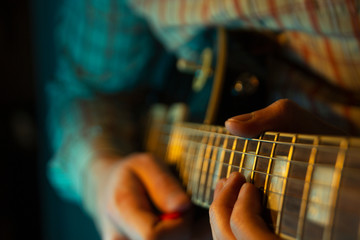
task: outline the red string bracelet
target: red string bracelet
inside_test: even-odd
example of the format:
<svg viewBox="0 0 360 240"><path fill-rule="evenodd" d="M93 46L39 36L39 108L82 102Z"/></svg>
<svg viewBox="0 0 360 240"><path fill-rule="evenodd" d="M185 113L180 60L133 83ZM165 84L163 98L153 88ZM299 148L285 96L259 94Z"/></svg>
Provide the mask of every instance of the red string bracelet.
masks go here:
<svg viewBox="0 0 360 240"><path fill-rule="evenodd" d="M172 213L166 213L162 214L159 216L161 220L170 220L178 218L183 214L179 212L174 212Z"/></svg>

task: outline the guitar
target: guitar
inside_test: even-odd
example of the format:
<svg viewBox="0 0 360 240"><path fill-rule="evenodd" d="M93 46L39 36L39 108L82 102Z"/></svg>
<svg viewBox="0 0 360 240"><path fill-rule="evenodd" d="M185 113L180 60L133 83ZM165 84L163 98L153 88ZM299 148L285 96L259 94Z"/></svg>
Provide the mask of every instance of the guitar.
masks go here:
<svg viewBox="0 0 360 240"><path fill-rule="evenodd" d="M203 124L185 122L185 105L178 105L170 110L163 106L157 106L154 121L150 130L147 145L147 149L170 164L175 166L184 185L195 204L204 207L209 207L212 201L215 187L219 179L228 177L233 171L240 172L263 193L263 205L265 209L265 220L277 235L285 239L360 239L360 209L358 205L360 197L360 138L310 135L290 133L266 132L257 138L249 139L231 135L225 128L210 123L214 123L214 117L218 111L219 92L223 85L215 78L221 78L225 71L217 69L206 116ZM169 125L164 112L170 112L170 118L178 120Z"/></svg>
<svg viewBox="0 0 360 240"><path fill-rule="evenodd" d="M175 165L181 179L188 192L192 197L192 201L199 206L209 207L212 201L215 187L218 180L227 177L234 171L241 172L249 182L253 183L264 193L263 204L266 209L266 220L275 233L285 239L358 239L360 227L360 209L356 207L360 197L360 138L355 138L269 132L262 134L259 138L249 139L231 135L225 128L212 125L179 122L171 125L161 124L152 127L152 131L158 134L152 134L147 147L160 158L165 159L171 165Z"/></svg>

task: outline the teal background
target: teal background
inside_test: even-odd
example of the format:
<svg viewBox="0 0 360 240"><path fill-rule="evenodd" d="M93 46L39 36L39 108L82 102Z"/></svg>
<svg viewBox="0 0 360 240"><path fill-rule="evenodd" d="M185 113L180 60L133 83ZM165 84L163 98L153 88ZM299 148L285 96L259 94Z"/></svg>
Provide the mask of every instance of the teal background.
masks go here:
<svg viewBox="0 0 360 240"><path fill-rule="evenodd" d="M36 95L38 106L38 119L39 131L38 140L39 144L38 151L38 177L40 197L40 211L41 237L45 240L98 240L100 238L91 219L87 216L81 208L75 204L67 202L59 198L50 185L46 175L46 168L47 162L51 155L44 129L45 123L44 119L46 114L43 104L45 102L44 89L45 83L52 78L56 64L56 60L54 56L53 30L57 20L57 10L61 1L36 0L32 0L31 6L32 30L35 67Z"/></svg>

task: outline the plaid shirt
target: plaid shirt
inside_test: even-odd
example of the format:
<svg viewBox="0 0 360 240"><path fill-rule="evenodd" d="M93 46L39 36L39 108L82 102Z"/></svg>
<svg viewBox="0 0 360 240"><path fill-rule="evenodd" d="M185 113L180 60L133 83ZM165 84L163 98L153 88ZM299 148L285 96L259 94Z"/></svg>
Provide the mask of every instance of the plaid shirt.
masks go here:
<svg viewBox="0 0 360 240"><path fill-rule="evenodd" d="M128 134L126 129L116 127L114 123L121 119L131 124L131 118L118 112L123 105L114 107L109 103L115 99L107 97L142 84L155 85L159 78L166 76L166 69L163 64L155 64L160 57L169 54L159 48L154 35L159 39L168 51L174 52L177 56L198 62L202 48L207 42L201 36L208 27L221 26L233 28L281 32L280 38L284 49L289 57L315 73L316 77L309 75L286 62L274 61L269 77L272 87L269 102L282 98L289 98L327 120L355 134L360 134L360 0L127 0L80 0L65 2L60 12L61 20L56 30L58 65L54 81L48 85L49 101L49 131L55 154L50 164L50 177L67 197L78 199L85 193L82 180L84 170L91 159L95 158L94 144L107 151L113 148L100 139L108 139L106 130L116 131L121 136ZM325 81L318 81L319 76Z"/></svg>

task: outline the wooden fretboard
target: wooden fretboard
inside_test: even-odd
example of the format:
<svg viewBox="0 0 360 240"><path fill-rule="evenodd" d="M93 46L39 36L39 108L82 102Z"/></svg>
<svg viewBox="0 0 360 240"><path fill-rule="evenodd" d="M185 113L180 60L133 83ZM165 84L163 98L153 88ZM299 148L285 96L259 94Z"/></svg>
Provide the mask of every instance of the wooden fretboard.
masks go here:
<svg viewBox="0 0 360 240"><path fill-rule="evenodd" d="M245 175L247 181L254 183L264 194L263 206L267 209L265 217L269 224L280 237L287 239L359 239L360 209L360 138L355 138L320 136L271 132L265 133L257 139L248 139L231 135L223 127L185 123L158 127L160 135L152 136L152 151L172 164L176 165L183 182L194 203L206 207L211 204L215 187L219 179L228 177L231 172L238 171Z"/></svg>

